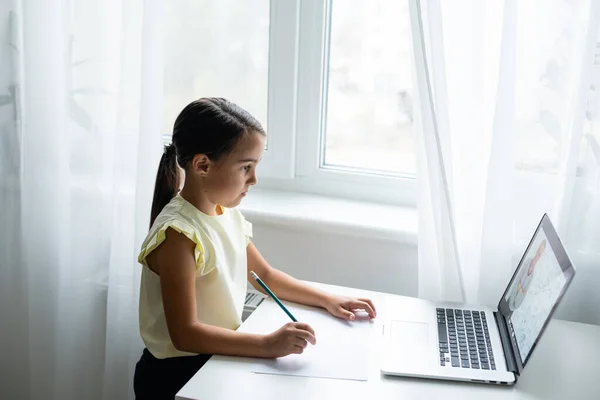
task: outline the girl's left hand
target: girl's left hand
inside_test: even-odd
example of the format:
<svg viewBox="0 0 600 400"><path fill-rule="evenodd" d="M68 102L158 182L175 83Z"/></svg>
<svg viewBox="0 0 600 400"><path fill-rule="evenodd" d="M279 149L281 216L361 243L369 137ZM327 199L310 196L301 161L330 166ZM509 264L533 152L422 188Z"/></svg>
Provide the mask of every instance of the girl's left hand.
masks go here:
<svg viewBox="0 0 600 400"><path fill-rule="evenodd" d="M352 298L334 295L332 295L325 301L324 308L331 314L336 317L351 321L355 319L355 314L351 311L356 310L363 310L368 313L371 319L376 317L376 311L375 307L370 299L362 298Z"/></svg>

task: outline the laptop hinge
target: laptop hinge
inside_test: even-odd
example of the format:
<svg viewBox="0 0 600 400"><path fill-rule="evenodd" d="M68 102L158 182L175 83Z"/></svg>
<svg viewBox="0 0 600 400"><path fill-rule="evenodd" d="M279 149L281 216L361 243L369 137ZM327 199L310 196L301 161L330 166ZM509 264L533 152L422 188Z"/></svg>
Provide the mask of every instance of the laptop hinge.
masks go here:
<svg viewBox="0 0 600 400"><path fill-rule="evenodd" d="M496 320L504 354L508 371L515 373L515 376L518 376L518 372L514 354L511 341L510 342L509 330L504 316L499 312L493 312L494 316Z"/></svg>

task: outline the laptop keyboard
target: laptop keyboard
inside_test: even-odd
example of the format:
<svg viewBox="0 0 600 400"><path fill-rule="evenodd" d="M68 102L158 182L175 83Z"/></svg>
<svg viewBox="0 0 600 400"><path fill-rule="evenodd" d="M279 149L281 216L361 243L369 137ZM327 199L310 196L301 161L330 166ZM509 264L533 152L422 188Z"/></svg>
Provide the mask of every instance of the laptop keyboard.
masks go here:
<svg viewBox="0 0 600 400"><path fill-rule="evenodd" d="M495 358L492 352L491 344L485 312L444 308L436 308L439 340L440 365L461 368L468 368L490 370L496 370Z"/></svg>

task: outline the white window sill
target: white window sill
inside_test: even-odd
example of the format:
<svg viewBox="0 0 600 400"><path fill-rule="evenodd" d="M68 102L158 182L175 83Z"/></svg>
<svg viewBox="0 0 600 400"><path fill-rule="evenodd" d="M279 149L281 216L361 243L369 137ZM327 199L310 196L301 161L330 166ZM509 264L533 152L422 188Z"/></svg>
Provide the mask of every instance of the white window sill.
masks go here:
<svg viewBox="0 0 600 400"><path fill-rule="evenodd" d="M418 220L416 208L412 208L340 199L308 194L260 189L255 189L250 191L247 197L239 207L249 222L274 226L283 226L295 229L307 230L398 242L413 245L417 243L417 228Z"/></svg>

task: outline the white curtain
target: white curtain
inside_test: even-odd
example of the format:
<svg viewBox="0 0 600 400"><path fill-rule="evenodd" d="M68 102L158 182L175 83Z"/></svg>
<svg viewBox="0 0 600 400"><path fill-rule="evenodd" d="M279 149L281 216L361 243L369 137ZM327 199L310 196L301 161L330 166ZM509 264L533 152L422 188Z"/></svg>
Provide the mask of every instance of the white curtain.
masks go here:
<svg viewBox="0 0 600 400"><path fill-rule="evenodd" d="M549 213L577 269L577 275L559 311L559 317L600 324L600 297L597 288L600 278L600 118L600 61L598 33L600 3L593 0L507 0L503 2L470 0L416 0L411 3L414 28L422 28L422 35L414 35L415 61L420 98L419 173L419 296L434 300L480 302L495 306L544 212Z"/></svg>
<svg viewBox="0 0 600 400"><path fill-rule="evenodd" d="M161 147L161 75L160 8L157 1L127 0L66 0L51 2L40 0L5 0L0 3L0 341L0 399L131 399L133 368L143 347L137 330L137 305L140 267L136 264L136 253L147 231L154 176Z"/></svg>

